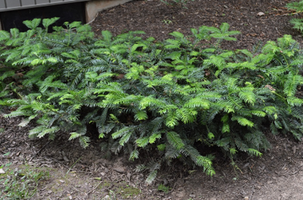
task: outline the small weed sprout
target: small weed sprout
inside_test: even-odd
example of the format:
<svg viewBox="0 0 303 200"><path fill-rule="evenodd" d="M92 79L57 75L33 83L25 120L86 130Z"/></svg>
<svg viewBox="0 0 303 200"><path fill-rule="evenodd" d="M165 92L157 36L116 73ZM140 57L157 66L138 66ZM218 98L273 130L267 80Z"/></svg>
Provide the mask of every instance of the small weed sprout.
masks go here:
<svg viewBox="0 0 303 200"><path fill-rule="evenodd" d="M163 191L161 192L167 193L171 190L170 189L169 187L162 184L159 184L158 187L158 191Z"/></svg>
<svg viewBox="0 0 303 200"><path fill-rule="evenodd" d="M167 25L174 23L170 20L162 20L163 23Z"/></svg>

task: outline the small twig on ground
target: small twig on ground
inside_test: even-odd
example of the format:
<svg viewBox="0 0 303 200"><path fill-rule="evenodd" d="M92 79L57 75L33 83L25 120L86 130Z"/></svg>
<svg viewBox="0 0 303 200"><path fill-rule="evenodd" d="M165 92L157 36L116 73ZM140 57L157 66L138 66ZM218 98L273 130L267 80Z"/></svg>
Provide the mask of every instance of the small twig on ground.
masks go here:
<svg viewBox="0 0 303 200"><path fill-rule="evenodd" d="M249 199L253 199L253 196L255 192L255 182L254 182L252 187L252 191Z"/></svg>
<svg viewBox="0 0 303 200"><path fill-rule="evenodd" d="M278 30L277 26L276 28L275 28L279 35L282 35Z"/></svg>
<svg viewBox="0 0 303 200"><path fill-rule="evenodd" d="M87 193L87 196L99 187L103 181L99 181L101 182L98 184L96 185L98 186L96 186L91 190Z"/></svg>
<svg viewBox="0 0 303 200"><path fill-rule="evenodd" d="M67 175L70 171L77 163L82 157L78 158L80 159L76 159L78 160L74 163L73 164L68 170L66 174Z"/></svg>
<svg viewBox="0 0 303 200"><path fill-rule="evenodd" d="M37 155L41 153L44 148L45 150L45 147L52 141L48 141L36 154L31 157L29 161L33 161L31 160L37 156Z"/></svg>

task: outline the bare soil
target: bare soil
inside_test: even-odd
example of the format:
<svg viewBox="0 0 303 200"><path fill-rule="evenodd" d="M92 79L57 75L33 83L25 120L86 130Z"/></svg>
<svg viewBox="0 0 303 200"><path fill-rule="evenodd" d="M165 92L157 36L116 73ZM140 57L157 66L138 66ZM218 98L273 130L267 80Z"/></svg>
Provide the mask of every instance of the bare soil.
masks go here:
<svg viewBox="0 0 303 200"><path fill-rule="evenodd" d="M303 199L303 150L303 142L293 140L290 136L280 135L274 136L270 132L265 133L272 145L271 149L266 152L259 158L246 156L242 154L235 158L236 166L230 165L230 160L226 158L218 151L214 163L216 174L212 177L206 176L201 168L189 169L177 163L162 170L154 184L149 186L144 183L147 174L135 172L136 164L149 161L143 159L135 163L129 162L124 156L116 156L106 161L97 141L93 141L87 149L82 149L77 141L67 143L68 135L62 133L53 141L48 141L47 138L31 140L27 137L28 130L34 125L32 124L24 128L18 127L21 118L6 119L0 112L0 166L7 163L11 163L15 166L30 165L49 170L51 176L39 186L37 193L32 199L110 199L110 194L115 194L117 199L166 199L179 200L200 199L219 200L223 199L268 200L286 199L297 200ZM241 49L245 48L253 50L255 46L270 40L275 40L285 34L291 34L298 42L303 43L302 34L293 29L289 21L293 17L301 17L297 14L291 16L292 11L288 11L285 7L289 0L203 0L189 1L187 5L188 9L183 9L178 5L166 5L157 0L147 0L143 1L133 1L99 13L97 17L91 24L97 37L104 30L109 30L115 35L129 31L142 30L146 32L145 37L153 37L159 40L168 39L170 32L179 31L186 35L190 34L190 28L197 28L203 25L219 27L221 23L226 22L230 24L232 30L237 30L243 33L237 37L237 42L224 42L224 48L235 49ZM159 191L157 188L160 183L170 188L167 193ZM10 152L10 156L4 156L6 152Z"/></svg>

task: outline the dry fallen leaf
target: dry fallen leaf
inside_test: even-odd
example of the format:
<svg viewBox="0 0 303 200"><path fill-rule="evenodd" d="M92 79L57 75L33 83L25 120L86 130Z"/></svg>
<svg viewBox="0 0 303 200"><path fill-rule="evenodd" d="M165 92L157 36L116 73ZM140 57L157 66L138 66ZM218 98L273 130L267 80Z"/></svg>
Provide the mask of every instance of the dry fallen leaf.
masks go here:
<svg viewBox="0 0 303 200"><path fill-rule="evenodd" d="M277 90L270 85L265 85L265 88L267 88L272 91L273 91Z"/></svg>
<svg viewBox="0 0 303 200"><path fill-rule="evenodd" d="M71 195L70 194L66 195L68 196L70 200L72 200L73 199Z"/></svg>

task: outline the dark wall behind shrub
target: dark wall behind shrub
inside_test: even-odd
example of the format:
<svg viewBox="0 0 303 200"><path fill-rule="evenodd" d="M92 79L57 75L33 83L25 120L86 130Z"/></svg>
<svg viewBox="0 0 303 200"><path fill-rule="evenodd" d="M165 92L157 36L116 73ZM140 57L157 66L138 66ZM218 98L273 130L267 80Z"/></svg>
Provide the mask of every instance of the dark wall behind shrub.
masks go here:
<svg viewBox="0 0 303 200"><path fill-rule="evenodd" d="M57 26L61 26L64 22L69 21L67 22L80 21L85 23L85 12L83 3L70 3L68 4L42 7L29 9L20 10L14 11L4 12L0 14L2 26L2 29L8 31L12 28L17 28L21 31L26 31L27 28L22 22L26 20L31 20L35 18L39 18L43 19L45 18L60 17L60 19L53 25Z"/></svg>

